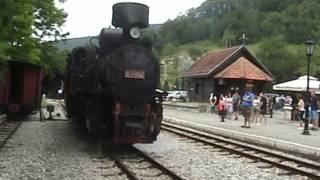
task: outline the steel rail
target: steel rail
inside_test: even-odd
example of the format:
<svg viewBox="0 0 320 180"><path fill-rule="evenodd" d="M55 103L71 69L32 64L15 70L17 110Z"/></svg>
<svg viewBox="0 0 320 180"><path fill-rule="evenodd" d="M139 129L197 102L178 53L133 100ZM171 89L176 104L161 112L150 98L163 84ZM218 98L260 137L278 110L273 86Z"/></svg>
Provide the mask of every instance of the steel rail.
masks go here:
<svg viewBox="0 0 320 180"><path fill-rule="evenodd" d="M164 174L169 176L175 180L183 180L183 178L182 178L172 171L157 161L152 158L147 154L135 147L131 146L132 150L136 152L140 155L146 159L153 165L158 169L162 171Z"/></svg>
<svg viewBox="0 0 320 180"><path fill-rule="evenodd" d="M111 153L110 158L115 161L116 165L123 171L126 173L127 177L131 180L139 180L139 179L135 174L135 173L130 170L118 157L113 154L112 155Z"/></svg>
<svg viewBox="0 0 320 180"><path fill-rule="evenodd" d="M320 166L318 165L302 161L289 157L274 153L273 152L260 149L251 145L246 145L242 143L238 143L221 137L217 137L216 135L209 135L198 131L193 129L182 127L178 125L174 125L166 122L162 122L162 129L194 140L199 141L206 144L224 149L225 149L236 154L240 154L249 158L250 158L266 162L280 168L293 172L303 175L307 176L314 179L320 179ZM279 163L275 160L271 160L265 157L261 157L261 155L253 154L245 151L252 151L281 159ZM294 167L280 163L284 160L294 162L298 167ZM237 146L244 150L236 150L240 148L229 147L225 145L217 143L219 142L214 142L207 140L207 139L219 141L228 145ZM301 166L305 166L305 167L313 169L318 172L312 172L302 169ZM190 133L206 139L201 139L185 133Z"/></svg>
<svg viewBox="0 0 320 180"><path fill-rule="evenodd" d="M172 171L167 168L163 165L158 162L145 153L133 146L127 146L126 149L133 153L138 155L138 157L142 157L145 161L151 164L151 167L153 167L161 171L161 174L168 176L173 179L176 180L183 180L183 178L182 178ZM112 160L114 160L117 165L120 169L124 171L130 180L137 180L142 178L140 176L139 178L136 174L136 173L129 169L128 165L122 162L121 158L117 157L118 156L113 153L111 153L110 156Z"/></svg>
<svg viewBox="0 0 320 180"><path fill-rule="evenodd" d="M10 123L6 121L4 121L4 122L0 124L0 132L2 136L5 136L4 139L1 139L0 144L0 152L1 150L4 146L6 143L11 137L20 126L21 124L21 122L12 122ZM4 127L8 124L13 125L13 127ZM6 131L3 131L4 130Z"/></svg>
<svg viewBox="0 0 320 180"><path fill-rule="evenodd" d="M0 125L4 123L7 119L7 115L0 115L0 119L5 118L4 120L0 120Z"/></svg>

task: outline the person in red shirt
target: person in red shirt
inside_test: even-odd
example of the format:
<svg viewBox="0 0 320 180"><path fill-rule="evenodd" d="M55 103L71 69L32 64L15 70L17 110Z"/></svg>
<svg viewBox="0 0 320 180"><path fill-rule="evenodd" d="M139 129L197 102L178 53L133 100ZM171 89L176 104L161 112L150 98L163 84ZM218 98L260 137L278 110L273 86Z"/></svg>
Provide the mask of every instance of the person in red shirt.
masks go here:
<svg viewBox="0 0 320 180"><path fill-rule="evenodd" d="M221 97L220 98L218 105L218 111L221 118L221 122L224 122L224 118L226 113L226 109L224 99L225 98Z"/></svg>

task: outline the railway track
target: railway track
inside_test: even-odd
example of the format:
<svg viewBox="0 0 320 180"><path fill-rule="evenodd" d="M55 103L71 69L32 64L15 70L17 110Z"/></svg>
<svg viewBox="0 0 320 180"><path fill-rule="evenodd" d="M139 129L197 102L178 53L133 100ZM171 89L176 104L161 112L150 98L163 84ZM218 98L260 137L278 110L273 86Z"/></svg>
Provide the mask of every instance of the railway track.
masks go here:
<svg viewBox="0 0 320 180"><path fill-rule="evenodd" d="M143 152L136 148L132 146L128 146L130 147L125 148L125 151L120 151L117 153L112 153L110 157L114 160L117 165L122 171L126 173L127 177L131 180L146 179L169 179L180 180L184 179L182 178L161 164Z"/></svg>
<svg viewBox="0 0 320 180"><path fill-rule="evenodd" d="M18 128L21 124L21 122L19 121L12 121L14 120L10 121L7 120L3 122L0 125L0 152L1 150L5 144L12 135Z"/></svg>
<svg viewBox="0 0 320 180"><path fill-rule="evenodd" d="M265 162L270 164L270 168L273 166L283 169L293 174L297 174L306 176L312 179L320 179L320 164L312 161L304 160L279 153L275 151L271 151L267 149L244 143L240 142L214 135L202 132L192 129L169 123L165 122L162 122L162 129L164 130L193 140L213 147L217 147L230 152L230 153L237 154L247 157L254 160L256 162Z"/></svg>
<svg viewBox="0 0 320 180"><path fill-rule="evenodd" d="M145 153L138 149L133 146L126 146L121 148L112 148L108 150L108 156L116 165L130 180L149 179L167 179L182 180L182 178L166 167L155 160ZM60 101L55 101L61 105L65 113L65 106L64 102ZM112 174L105 177L111 177L115 176L111 173ZM103 158L106 162L108 158L105 157ZM107 168L103 167L100 169L111 169ZM100 159L99 161L104 161Z"/></svg>

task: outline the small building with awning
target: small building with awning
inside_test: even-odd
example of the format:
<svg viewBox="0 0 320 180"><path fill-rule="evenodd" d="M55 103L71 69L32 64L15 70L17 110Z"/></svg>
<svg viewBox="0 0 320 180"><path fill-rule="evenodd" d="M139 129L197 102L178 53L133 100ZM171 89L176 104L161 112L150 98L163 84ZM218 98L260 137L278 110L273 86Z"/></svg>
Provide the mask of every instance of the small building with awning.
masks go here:
<svg viewBox="0 0 320 180"><path fill-rule="evenodd" d="M237 91L241 94L244 92L245 86L252 86L253 91L256 93L262 91L266 83L273 81L273 76L263 64L244 46L239 46L211 52L205 55L201 58L187 70L180 74L180 77L184 79L186 89L188 93L189 101L194 102L207 102L209 97L210 93L214 93L217 97L221 94L233 93Z"/></svg>
<svg viewBox="0 0 320 180"><path fill-rule="evenodd" d="M307 75L303 75L305 76L302 76L297 79L285 82L279 84L273 85L273 90L277 91L292 92L300 92L305 93L307 90ZM310 76L309 79L309 91L315 91L316 94L320 94L320 81L316 78L312 76Z"/></svg>

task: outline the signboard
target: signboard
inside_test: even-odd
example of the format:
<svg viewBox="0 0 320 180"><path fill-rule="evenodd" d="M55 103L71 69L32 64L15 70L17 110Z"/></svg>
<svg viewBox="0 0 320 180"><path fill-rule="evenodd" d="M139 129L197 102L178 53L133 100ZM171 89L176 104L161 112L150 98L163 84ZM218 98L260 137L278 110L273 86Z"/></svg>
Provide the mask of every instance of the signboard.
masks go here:
<svg viewBox="0 0 320 180"><path fill-rule="evenodd" d="M125 78L130 79L145 79L145 72L142 70L125 70Z"/></svg>

